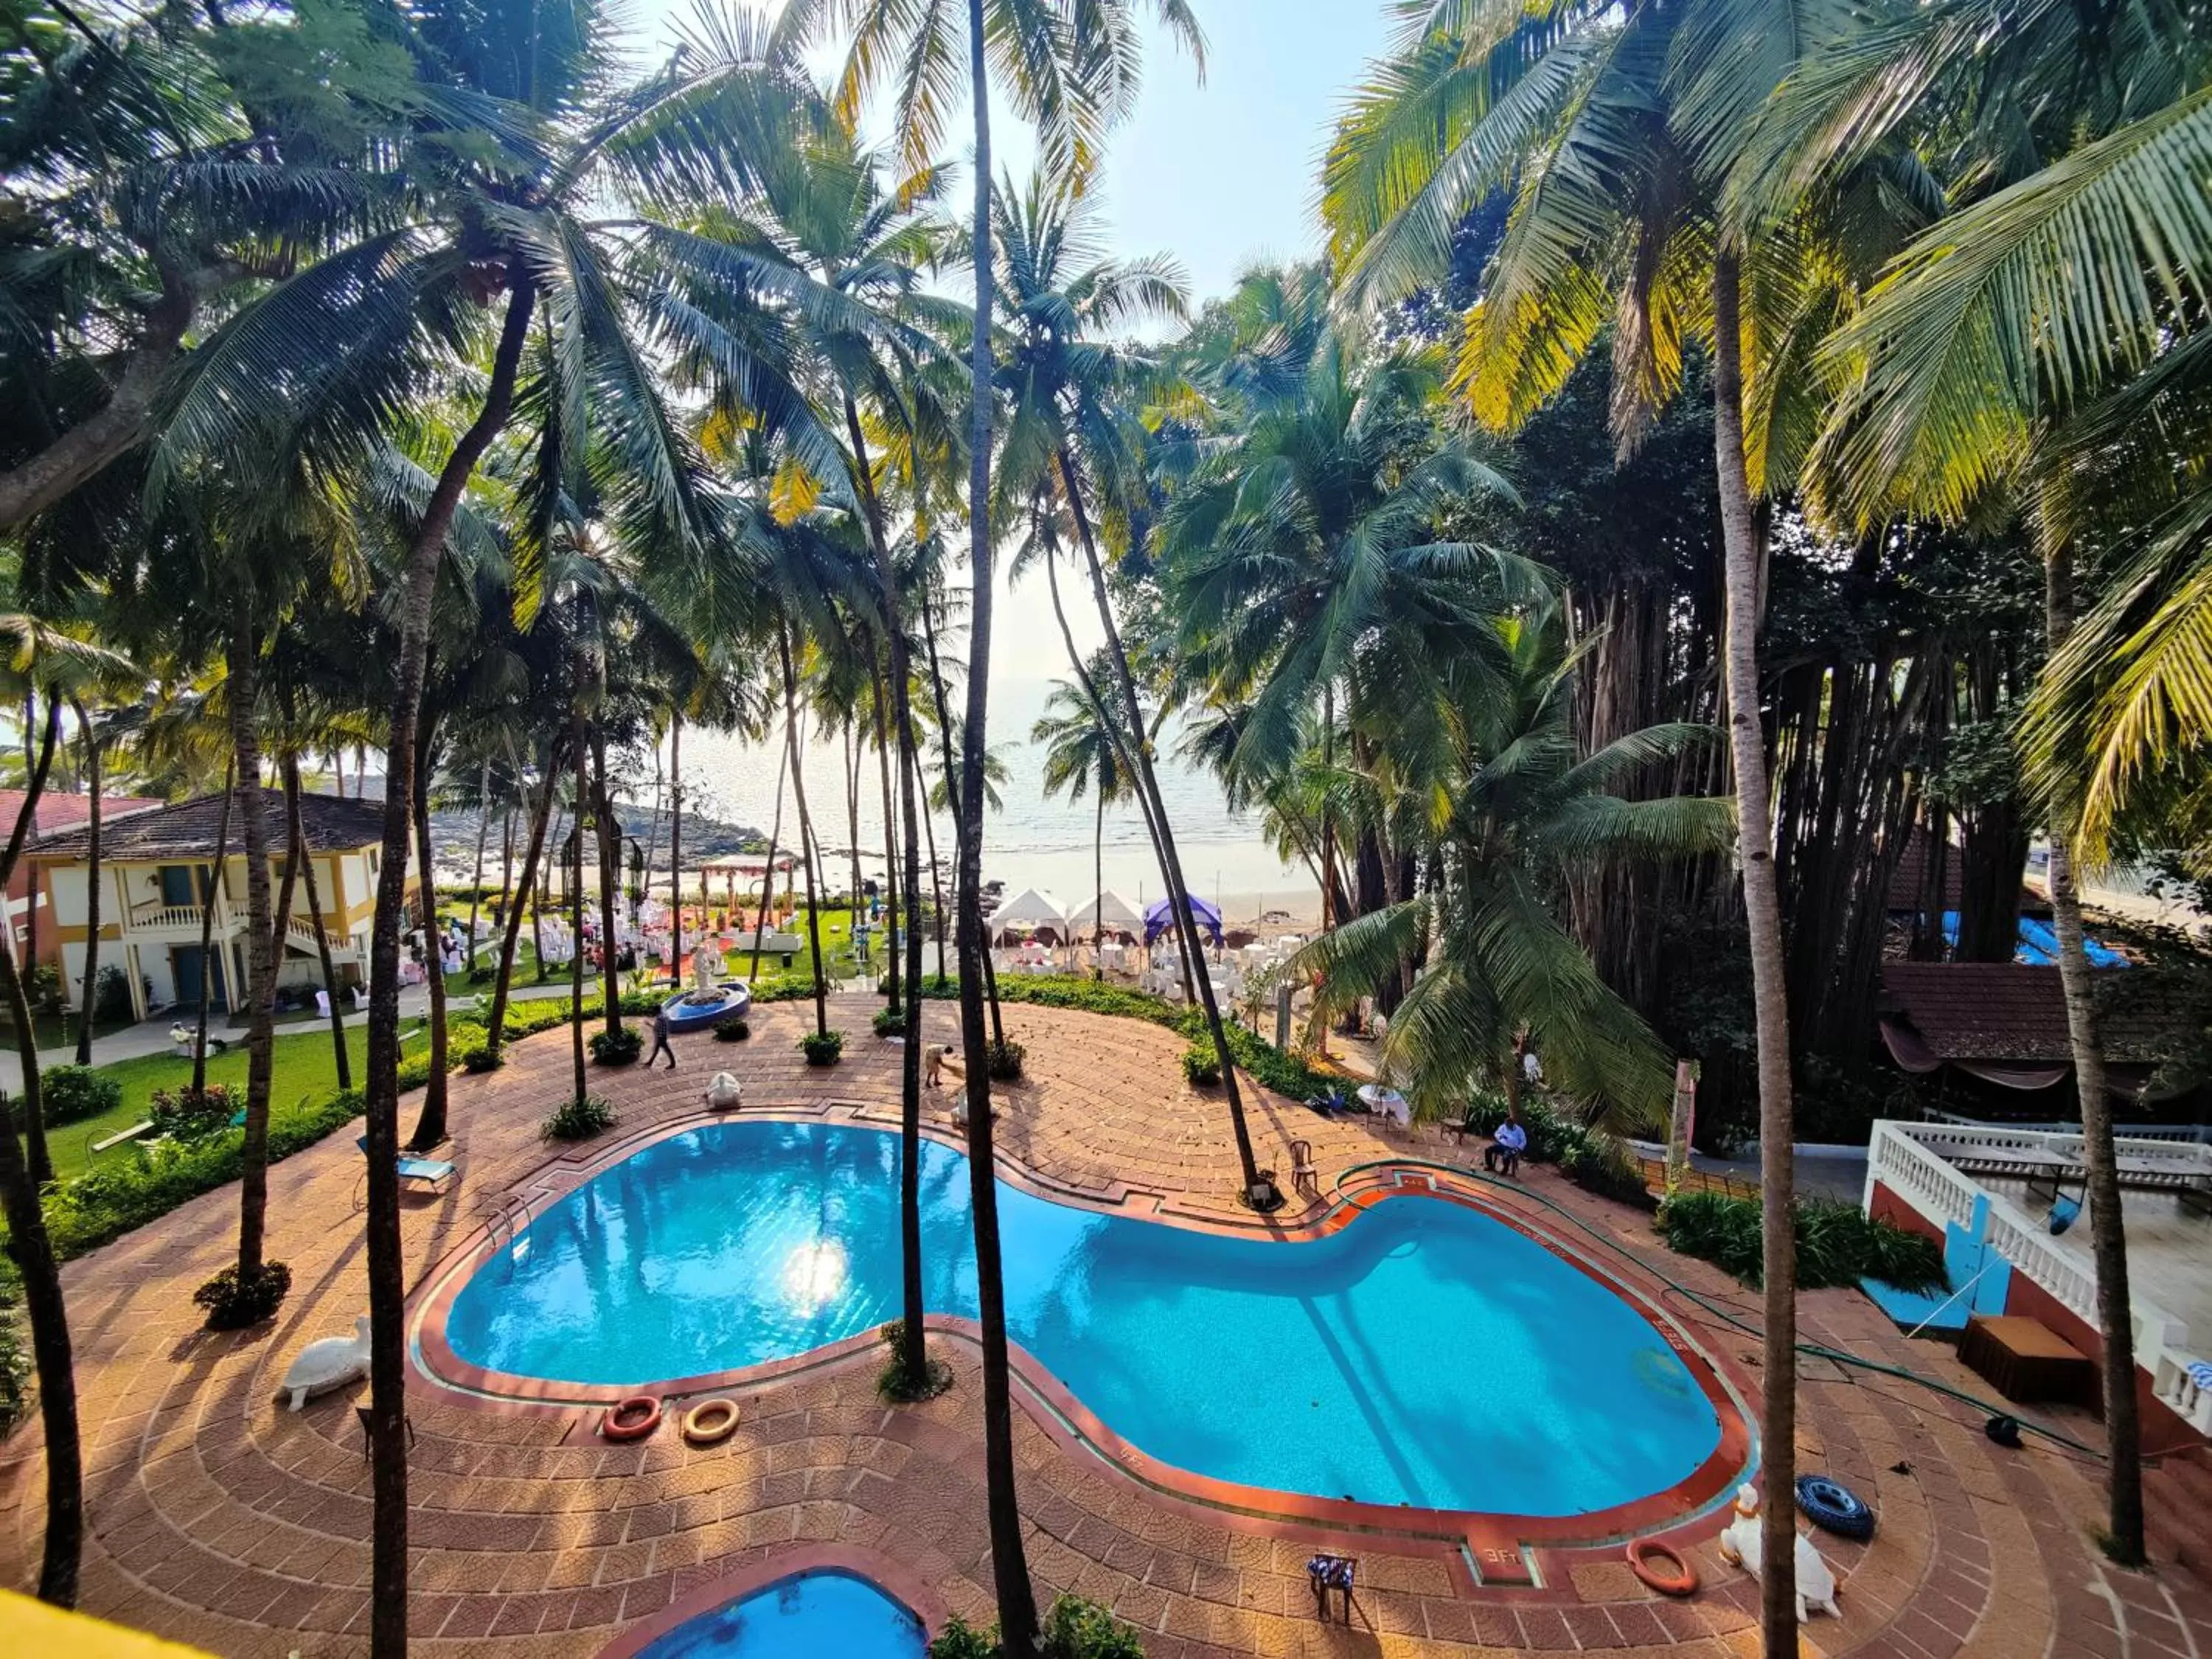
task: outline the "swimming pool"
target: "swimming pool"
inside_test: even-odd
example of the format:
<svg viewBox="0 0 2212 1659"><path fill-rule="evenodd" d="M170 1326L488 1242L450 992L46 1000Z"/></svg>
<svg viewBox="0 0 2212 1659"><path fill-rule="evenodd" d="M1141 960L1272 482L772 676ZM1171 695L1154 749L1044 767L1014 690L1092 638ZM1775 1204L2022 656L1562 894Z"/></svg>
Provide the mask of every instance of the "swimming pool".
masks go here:
<svg viewBox="0 0 2212 1659"><path fill-rule="evenodd" d="M636 1650L636 1659L922 1659L927 1646L921 1622L912 1613L872 1583L850 1573L833 1570L798 1574L690 1619Z"/></svg>
<svg viewBox="0 0 2212 1659"><path fill-rule="evenodd" d="M1391 1200L1324 1237L1292 1243L1231 1237L1061 1204L1000 1182L1000 1200L1009 1334L1115 1437L1159 1463L1218 1481L1327 1499L1534 1516L1580 1516L1663 1492L1698 1471L1720 1445L1721 1423L1708 1394L1652 1323L1620 1296L1523 1233L1472 1208L1429 1198ZM522 1377L626 1387L756 1365L866 1334L898 1312L897 1136L854 1124L738 1120L708 1123L653 1143L557 1200L459 1287L443 1325L443 1341L463 1364ZM921 1169L926 1294L932 1312L975 1316L966 1159L956 1150L925 1139Z"/></svg>

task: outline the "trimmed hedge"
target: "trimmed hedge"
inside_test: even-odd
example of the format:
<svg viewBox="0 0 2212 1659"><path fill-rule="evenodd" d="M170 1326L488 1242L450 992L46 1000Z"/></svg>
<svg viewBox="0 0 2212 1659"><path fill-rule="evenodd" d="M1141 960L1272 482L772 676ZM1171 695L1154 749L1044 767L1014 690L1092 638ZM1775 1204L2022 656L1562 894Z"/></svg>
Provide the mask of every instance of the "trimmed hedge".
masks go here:
<svg viewBox="0 0 2212 1659"><path fill-rule="evenodd" d="M43 1122L50 1128L90 1119L120 1107L122 1097L121 1085L112 1078L94 1067L59 1064L43 1070L40 1075Z"/></svg>

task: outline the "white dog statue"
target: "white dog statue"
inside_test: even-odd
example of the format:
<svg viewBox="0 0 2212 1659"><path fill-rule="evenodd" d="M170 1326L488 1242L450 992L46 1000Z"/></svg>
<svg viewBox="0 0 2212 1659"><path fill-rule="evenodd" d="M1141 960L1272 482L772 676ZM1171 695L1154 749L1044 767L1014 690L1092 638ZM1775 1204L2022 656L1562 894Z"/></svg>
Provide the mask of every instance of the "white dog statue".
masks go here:
<svg viewBox="0 0 2212 1659"><path fill-rule="evenodd" d="M1723 1558L1758 1577L1763 1576L1763 1524L1759 1492L1748 1482L1738 1488L1735 1504L1735 1517L1721 1533L1717 1545ZM1808 1535L1796 1532L1794 1564L1797 1618L1802 1622L1807 1620L1808 1606L1840 1617L1836 1598L1839 1589L1834 1574Z"/></svg>
<svg viewBox="0 0 2212 1659"><path fill-rule="evenodd" d="M738 1079L728 1071L720 1071L714 1075L705 1092L705 1103L714 1110L729 1110L737 1109L741 1104L741 1087Z"/></svg>
<svg viewBox="0 0 2212 1659"><path fill-rule="evenodd" d="M293 1361L281 1385L290 1393L289 1410L300 1412L309 1397L358 1380L368 1374L370 1364L370 1321L366 1315L356 1317L355 1335L324 1337L308 1344Z"/></svg>

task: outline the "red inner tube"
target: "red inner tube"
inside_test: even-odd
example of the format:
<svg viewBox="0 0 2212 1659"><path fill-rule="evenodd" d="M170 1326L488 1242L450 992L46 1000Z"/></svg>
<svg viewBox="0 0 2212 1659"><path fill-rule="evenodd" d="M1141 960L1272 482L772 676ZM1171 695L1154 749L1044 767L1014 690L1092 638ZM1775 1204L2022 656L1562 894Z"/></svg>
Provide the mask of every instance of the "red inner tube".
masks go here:
<svg viewBox="0 0 2212 1659"><path fill-rule="evenodd" d="M1631 1541L1626 1547L1627 1562L1636 1577L1650 1589L1667 1595L1683 1596L1693 1593L1698 1586L1698 1574L1689 1561L1667 1544L1653 1540L1639 1539ZM1663 1572L1645 1558L1657 1556L1673 1564L1673 1572Z"/></svg>
<svg viewBox="0 0 2212 1659"><path fill-rule="evenodd" d="M608 1408L603 1415L599 1427L603 1437L614 1442L629 1442L641 1439L652 1434L662 1420L662 1402L657 1398L643 1395L629 1397Z"/></svg>

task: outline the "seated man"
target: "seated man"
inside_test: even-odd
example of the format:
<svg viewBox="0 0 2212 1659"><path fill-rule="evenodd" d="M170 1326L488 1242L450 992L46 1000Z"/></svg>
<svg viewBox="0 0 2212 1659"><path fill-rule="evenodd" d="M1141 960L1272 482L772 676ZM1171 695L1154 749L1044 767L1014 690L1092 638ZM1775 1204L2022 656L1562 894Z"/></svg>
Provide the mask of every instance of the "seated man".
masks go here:
<svg viewBox="0 0 2212 1659"><path fill-rule="evenodd" d="M1486 1170L1510 1176L1516 1174L1518 1163L1526 1150L1528 1139L1526 1128L1515 1118L1509 1117L1494 1133L1492 1143L1484 1152Z"/></svg>

